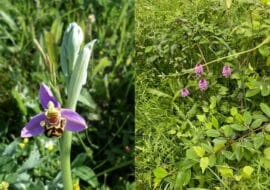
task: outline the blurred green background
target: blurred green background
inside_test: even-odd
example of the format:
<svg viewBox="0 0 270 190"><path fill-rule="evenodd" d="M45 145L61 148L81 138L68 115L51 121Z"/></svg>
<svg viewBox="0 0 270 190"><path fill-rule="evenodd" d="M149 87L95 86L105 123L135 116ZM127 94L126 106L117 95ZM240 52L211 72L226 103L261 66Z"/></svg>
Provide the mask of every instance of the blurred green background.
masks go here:
<svg viewBox="0 0 270 190"><path fill-rule="evenodd" d="M99 39L94 48L94 52L90 62L87 84L83 88L77 108L77 112L81 114L87 121L89 128L84 132L74 135L72 150L72 172L74 183L74 189L106 189L134 189L134 162L133 158L134 140L134 73L133 69L134 47L134 0L117 0L113 1L101 0L92 1L88 0L44 1L35 1L25 0L19 1L0 0L0 8L0 133L1 137L0 144L0 187L6 181L9 185L9 189L62 189L61 185L58 140L47 138L43 135L28 139L20 139L20 131L32 116L42 111L38 98L39 85L43 82L49 84L50 79L48 68L43 62L33 42L34 38L38 40L44 50L52 60L52 64L56 67L57 83L61 91L62 100L65 100L64 81L60 66L60 49L63 33L69 23L75 21L81 26L85 34L85 44L92 39ZM96 17L95 22L91 22L89 18L92 14Z"/></svg>

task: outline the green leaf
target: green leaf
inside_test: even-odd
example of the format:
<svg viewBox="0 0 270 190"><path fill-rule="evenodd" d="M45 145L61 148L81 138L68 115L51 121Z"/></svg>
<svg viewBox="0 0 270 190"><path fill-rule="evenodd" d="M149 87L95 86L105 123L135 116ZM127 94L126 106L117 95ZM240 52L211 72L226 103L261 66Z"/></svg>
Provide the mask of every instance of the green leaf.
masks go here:
<svg viewBox="0 0 270 190"><path fill-rule="evenodd" d="M18 140L14 140L13 142L8 145L7 145L2 154L2 156L11 156L15 154L17 150L18 144L19 143Z"/></svg>
<svg viewBox="0 0 270 190"><path fill-rule="evenodd" d="M202 173L204 173L205 170L208 166L209 162L209 158L207 157L202 157L200 160L200 168L202 169Z"/></svg>
<svg viewBox="0 0 270 190"><path fill-rule="evenodd" d="M225 150L221 152L223 153L222 154L229 160L234 160L235 159L234 154L230 151Z"/></svg>
<svg viewBox="0 0 270 190"><path fill-rule="evenodd" d="M243 169L242 174L243 172L243 177L247 178L251 178L251 174L252 174L254 170L255 169L250 166L245 166Z"/></svg>
<svg viewBox="0 0 270 190"><path fill-rule="evenodd" d="M81 153L79 154L78 154L74 160L72 162L72 166L73 168L77 167L82 166L84 162L85 162L87 158L87 154L85 153Z"/></svg>
<svg viewBox="0 0 270 190"><path fill-rule="evenodd" d="M1 18L1 22L3 22L7 24L10 28L12 30L17 30L17 28L15 20L13 20L14 18L3 11L1 9L0 14Z"/></svg>
<svg viewBox="0 0 270 190"><path fill-rule="evenodd" d="M98 64L97 64L93 70L92 75L93 78L97 73L101 72L107 67L111 66L112 64L110 60L109 61L108 57L105 57L100 59Z"/></svg>
<svg viewBox="0 0 270 190"><path fill-rule="evenodd" d="M218 172L224 177L233 177L233 170L227 166L217 166Z"/></svg>
<svg viewBox="0 0 270 190"><path fill-rule="evenodd" d="M189 148L191 149L187 149L186 152L186 158L193 160L197 160L198 158L198 156L194 149L195 148Z"/></svg>
<svg viewBox="0 0 270 190"><path fill-rule="evenodd" d="M189 169L198 163L197 162L197 161L189 159L185 159L179 163L179 170L181 171Z"/></svg>
<svg viewBox="0 0 270 190"><path fill-rule="evenodd" d="M266 45L261 46L259 49L258 49L260 53L263 57L266 57L270 55L270 50L268 46Z"/></svg>
<svg viewBox="0 0 270 190"><path fill-rule="evenodd" d="M84 88L80 91L82 92L80 93L78 101L79 101L87 106L92 109L95 110L97 109L97 105L96 103L88 91Z"/></svg>
<svg viewBox="0 0 270 190"><path fill-rule="evenodd" d="M236 107L232 107L230 110L230 114L233 116L235 116L238 112Z"/></svg>
<svg viewBox="0 0 270 190"><path fill-rule="evenodd" d="M233 131L231 127L229 126L231 125L226 125L222 126L222 128L226 137L230 137L232 135Z"/></svg>
<svg viewBox="0 0 270 190"><path fill-rule="evenodd" d="M205 150L199 146L194 146L193 148L196 153L199 157L203 157L205 153Z"/></svg>
<svg viewBox="0 0 270 190"><path fill-rule="evenodd" d="M244 150L241 144L242 143L237 142L236 144L235 142L235 151L234 152L236 156L236 158L239 162L242 158L244 153Z"/></svg>
<svg viewBox="0 0 270 190"><path fill-rule="evenodd" d="M206 121L206 117L204 113L203 115L196 115L197 119L201 122L205 122Z"/></svg>
<svg viewBox="0 0 270 190"><path fill-rule="evenodd" d="M171 95L165 93L158 90L149 88L147 91L150 93L159 97L163 97L172 98L172 96L169 96Z"/></svg>
<svg viewBox="0 0 270 190"><path fill-rule="evenodd" d="M228 142L224 139L220 138L217 138L213 140L214 146L214 151L218 151L224 147L226 142Z"/></svg>
<svg viewBox="0 0 270 190"><path fill-rule="evenodd" d="M186 115L188 119L189 118L190 119L196 115L197 111L198 104L197 106L196 102L192 107L191 110L190 108Z"/></svg>
<svg viewBox="0 0 270 190"><path fill-rule="evenodd" d="M235 130L238 131L244 131L248 130L248 128L240 124L238 124L234 123L236 124L231 124L230 127Z"/></svg>
<svg viewBox="0 0 270 190"><path fill-rule="evenodd" d="M245 97L246 95L246 97L250 97L254 96L260 92L260 89L258 88L254 89L251 89L247 90Z"/></svg>
<svg viewBox="0 0 270 190"><path fill-rule="evenodd" d="M252 117L250 113L251 112L245 111L243 115L243 118L246 125L250 125L251 121L252 121Z"/></svg>
<svg viewBox="0 0 270 190"><path fill-rule="evenodd" d="M15 160L13 160L11 156L1 156L0 159L0 174L6 174L14 172L14 171L17 166L17 164ZM0 179L1 181L1 177Z"/></svg>
<svg viewBox="0 0 270 190"><path fill-rule="evenodd" d="M263 152L264 152L264 156L265 158L270 160L270 147L266 147L268 148L265 148Z"/></svg>
<svg viewBox="0 0 270 190"><path fill-rule="evenodd" d="M201 146L206 152L211 153L213 152L213 148L210 143L206 144L207 143L201 143Z"/></svg>
<svg viewBox="0 0 270 190"><path fill-rule="evenodd" d="M264 136L262 132L261 132L257 134L252 137L254 144L254 148L257 149L258 149L263 145L264 141Z"/></svg>
<svg viewBox="0 0 270 190"><path fill-rule="evenodd" d="M215 118L217 117L212 116L212 122L213 126L217 129L219 128L219 123L217 119Z"/></svg>
<svg viewBox="0 0 270 190"><path fill-rule="evenodd" d="M208 129L210 130L207 130L206 134L208 135L206 136L213 137L219 137L220 135L219 131L213 129Z"/></svg>
<svg viewBox="0 0 270 190"><path fill-rule="evenodd" d="M189 168L188 170L180 171L178 172L175 183L174 188L174 190L178 190L182 189L182 187L188 184L190 180L191 176L191 171Z"/></svg>
<svg viewBox="0 0 270 190"><path fill-rule="evenodd" d="M168 173L164 168L160 167L156 168L153 170L154 177L155 176L157 178L161 179L167 176L168 174Z"/></svg>
<svg viewBox="0 0 270 190"><path fill-rule="evenodd" d="M269 117L270 117L270 108L267 104L263 103L261 103L260 106L261 110Z"/></svg>
<svg viewBox="0 0 270 190"><path fill-rule="evenodd" d="M13 89L12 91L12 95L15 100L16 100L18 107L23 115L26 115L27 114L27 110L22 100L22 97L17 90Z"/></svg>
<svg viewBox="0 0 270 190"><path fill-rule="evenodd" d="M42 159L40 158L40 154L38 149L36 145L35 145L33 150L30 152L30 156L28 158L17 171L17 173L22 173L27 170L31 169L37 166L42 163Z"/></svg>
<svg viewBox="0 0 270 190"><path fill-rule="evenodd" d="M264 158L261 159L261 160L263 163L263 167L266 169L270 169L270 159Z"/></svg>
<svg viewBox="0 0 270 190"><path fill-rule="evenodd" d="M266 96L270 95L270 89L268 85L264 84L262 85L261 94L262 96Z"/></svg>
<svg viewBox="0 0 270 190"><path fill-rule="evenodd" d="M209 156L209 166L212 167L216 165L217 158L215 158L217 157L213 154Z"/></svg>
<svg viewBox="0 0 270 190"><path fill-rule="evenodd" d="M90 168L86 166L80 166L80 167L73 169L72 175L73 174L86 182L94 188L96 188L98 185L98 181L96 176L93 170Z"/></svg>
<svg viewBox="0 0 270 190"><path fill-rule="evenodd" d="M76 103L79 97L82 87L86 82L87 78L87 73L89 61L92 53L93 47L96 41L97 40L92 40L91 42L87 43L84 47L79 53L78 57L76 60L75 68L74 69L71 75L71 77L69 81L68 90L68 95L69 93L68 100L68 101L70 104L75 102Z"/></svg>
<svg viewBox="0 0 270 190"><path fill-rule="evenodd" d="M256 119L256 120L252 122L251 127L253 129L257 128L261 126L263 122L264 121L260 119Z"/></svg>

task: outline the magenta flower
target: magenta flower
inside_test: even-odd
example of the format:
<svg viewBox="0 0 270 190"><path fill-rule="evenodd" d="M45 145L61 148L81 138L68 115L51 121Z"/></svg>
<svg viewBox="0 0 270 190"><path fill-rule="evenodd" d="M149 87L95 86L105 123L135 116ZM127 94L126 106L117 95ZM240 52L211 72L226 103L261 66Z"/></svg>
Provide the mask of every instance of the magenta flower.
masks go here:
<svg viewBox="0 0 270 190"><path fill-rule="evenodd" d="M231 70L230 66L224 66L222 71L222 75L225 77L229 77L231 74Z"/></svg>
<svg viewBox="0 0 270 190"><path fill-rule="evenodd" d="M64 130L73 131L77 131L75 132L81 131L87 128L86 122L79 114L74 111L70 109L62 109L59 103L53 95L49 87L44 84L40 84L39 95L40 102L45 111L38 114L31 118L31 119L21 131L21 137L30 137L38 135L44 133L48 137L57 137L61 136Z"/></svg>
<svg viewBox="0 0 270 190"><path fill-rule="evenodd" d="M203 72L203 66L200 64L196 64L195 68L195 72L196 76L199 75L201 75Z"/></svg>
<svg viewBox="0 0 270 190"><path fill-rule="evenodd" d="M189 94L189 92L187 88L183 88L181 91L181 96L184 97L188 96Z"/></svg>
<svg viewBox="0 0 270 190"><path fill-rule="evenodd" d="M208 86L207 81L203 78L200 79L198 84L201 91L202 91L206 90Z"/></svg>

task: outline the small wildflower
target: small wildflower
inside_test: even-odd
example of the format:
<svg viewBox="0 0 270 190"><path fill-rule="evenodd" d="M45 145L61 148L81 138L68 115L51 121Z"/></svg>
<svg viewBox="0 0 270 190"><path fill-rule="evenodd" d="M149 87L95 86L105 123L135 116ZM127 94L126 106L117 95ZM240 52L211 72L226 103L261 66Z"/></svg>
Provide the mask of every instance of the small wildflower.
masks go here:
<svg viewBox="0 0 270 190"><path fill-rule="evenodd" d="M76 181L73 185L73 190L80 190L79 181L80 180L76 180Z"/></svg>
<svg viewBox="0 0 270 190"><path fill-rule="evenodd" d="M189 92L187 88L183 88L181 91L181 96L184 97L188 96L189 94Z"/></svg>
<svg viewBox="0 0 270 190"><path fill-rule="evenodd" d="M225 77L229 77L231 74L231 70L230 66L224 66L222 71L222 75Z"/></svg>
<svg viewBox="0 0 270 190"><path fill-rule="evenodd" d="M88 19L90 23L94 23L96 20L95 15L94 14L90 14L88 17Z"/></svg>
<svg viewBox="0 0 270 190"><path fill-rule="evenodd" d="M203 72L203 66L200 64L196 64L195 68L195 72L196 76L199 75L201 75Z"/></svg>
<svg viewBox="0 0 270 190"><path fill-rule="evenodd" d="M45 143L45 149L46 147L49 151L53 150L54 144L52 140L50 140Z"/></svg>
<svg viewBox="0 0 270 190"><path fill-rule="evenodd" d="M29 138L24 138L23 141L24 144L27 144L29 142Z"/></svg>
<svg viewBox="0 0 270 190"><path fill-rule="evenodd" d="M23 143L19 143L19 146L22 150L25 146L25 144Z"/></svg>
<svg viewBox="0 0 270 190"><path fill-rule="evenodd" d="M21 132L21 137L30 137L38 135L44 133L48 137L57 137L61 136L64 130L73 131L79 132L87 128L86 122L79 114L74 111L70 109L62 109L59 103L53 95L49 87L44 84L41 84L39 92L39 96L40 102L45 111L38 114L33 117L26 125Z"/></svg>
<svg viewBox="0 0 270 190"><path fill-rule="evenodd" d="M208 86L207 81L203 78L200 79L198 84L201 91L202 91L206 90Z"/></svg>
<svg viewBox="0 0 270 190"><path fill-rule="evenodd" d="M0 190L8 190L9 184L8 182L4 181L0 183Z"/></svg>

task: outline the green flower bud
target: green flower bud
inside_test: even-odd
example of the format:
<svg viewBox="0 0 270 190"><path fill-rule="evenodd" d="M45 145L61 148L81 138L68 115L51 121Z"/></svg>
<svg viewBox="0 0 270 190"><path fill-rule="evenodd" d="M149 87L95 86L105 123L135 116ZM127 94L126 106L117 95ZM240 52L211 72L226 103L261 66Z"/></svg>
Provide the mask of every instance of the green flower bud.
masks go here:
<svg viewBox="0 0 270 190"><path fill-rule="evenodd" d="M70 24L69 25L64 33L63 39L61 47L61 66L65 76L67 77L71 74L73 70L77 59L81 44L83 40L84 35L82 30L80 26L74 22Z"/></svg>

